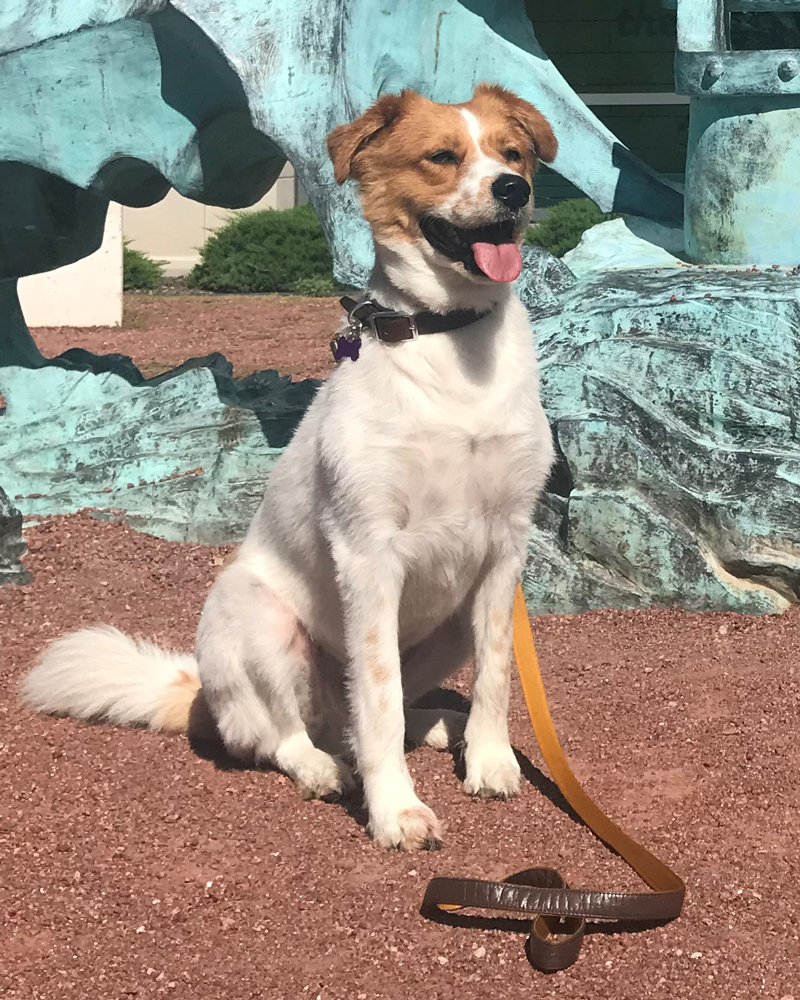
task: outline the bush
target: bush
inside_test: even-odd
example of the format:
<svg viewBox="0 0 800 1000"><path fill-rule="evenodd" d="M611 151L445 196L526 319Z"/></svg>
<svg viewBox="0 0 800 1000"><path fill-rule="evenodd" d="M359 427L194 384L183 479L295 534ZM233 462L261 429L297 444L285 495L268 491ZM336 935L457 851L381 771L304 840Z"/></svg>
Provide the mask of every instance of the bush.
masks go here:
<svg viewBox="0 0 800 1000"><path fill-rule="evenodd" d="M152 290L160 288L164 280L163 265L159 262L154 260L141 251L130 247L126 240L123 245L123 287L125 291L138 290Z"/></svg>
<svg viewBox="0 0 800 1000"><path fill-rule="evenodd" d="M566 200L550 208L542 221L529 227L525 237L525 242L540 245L557 257L561 257L578 245L584 232L596 224L620 217L619 214L603 213L592 200L586 198Z"/></svg>
<svg viewBox="0 0 800 1000"><path fill-rule="evenodd" d="M332 274L327 276L320 275L314 277L302 278L296 281L293 287L290 291L298 295L310 297L320 297L333 296L341 293L343 289L333 278Z"/></svg>
<svg viewBox="0 0 800 1000"><path fill-rule="evenodd" d="M321 225L312 207L307 204L286 210L266 210L238 214L209 238L201 250L201 262L189 273L188 284L214 292L253 293L285 292L308 295L333 295L337 289L332 272L332 259Z"/></svg>

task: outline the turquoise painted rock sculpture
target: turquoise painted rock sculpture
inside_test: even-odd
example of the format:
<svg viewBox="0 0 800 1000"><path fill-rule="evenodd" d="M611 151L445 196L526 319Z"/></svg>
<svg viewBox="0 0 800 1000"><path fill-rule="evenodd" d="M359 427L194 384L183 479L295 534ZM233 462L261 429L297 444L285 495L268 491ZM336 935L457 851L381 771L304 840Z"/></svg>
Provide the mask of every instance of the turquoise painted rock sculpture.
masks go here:
<svg viewBox="0 0 800 1000"><path fill-rule="evenodd" d="M255 202L290 157L327 230L340 278L361 285L372 261L368 234L349 188L335 188L324 152L324 136L334 123L354 117L380 94L410 85L440 100L462 100L477 79L497 79L536 103L553 123L561 148L554 167L604 207L632 215L592 230L564 262L528 247L519 289L532 317L542 359L543 394L558 445L559 461L535 517L524 587L533 611L677 604L692 609L779 610L800 596L800 379L800 279L789 269L748 271L693 267L685 262L681 196L633 157L585 108L540 50L520 2L392 0L231 0L223 5L190 0L66 0L46 5L24 0L0 13L0 382L8 407L0 416L0 481L26 514L64 512L86 507L124 514L132 525L168 538L212 542L239 539L259 499L264 479L307 404L316 384L293 384L268 371L237 382L220 355L189 363L156 379L144 380L128 359L72 351L46 364L26 330L14 289L16 277L76 259L97 247L108 198L132 205L152 204L171 186L192 198L230 207ZM772 265L763 202L763 173L750 177L725 131L734 116L701 117L729 105L693 96L694 152L687 174L687 247L694 256ZM747 105L748 150L762 136L760 165L794 169L799 140L769 113L796 107L792 92ZM703 36L721 49L725 10L714 0L680 0L682 52ZM794 247L789 225L776 231L779 245ZM716 188L708 163L716 164L726 182Z"/></svg>
<svg viewBox="0 0 800 1000"><path fill-rule="evenodd" d="M728 264L761 262L796 265L800 258L800 48L731 51L729 43L731 13L750 10L781 12L800 9L792 0L673 0L678 19L678 50L676 56L676 91L691 96L690 121L687 155L685 220L687 250L692 260Z"/></svg>
<svg viewBox="0 0 800 1000"><path fill-rule="evenodd" d="M634 267L642 248L621 219L592 230L593 253L574 251L568 266L540 250L528 247L519 291L532 316L542 362L542 391L561 456L536 514L524 584L531 607L539 613L676 604L693 610L732 609L757 613L780 610L800 596L800 345L800 277L785 270L737 271L692 267L651 245L657 266ZM315 382L293 384L271 372L235 382L222 358L213 357L144 383L117 361L106 374L10 368L0 370L0 387L8 398L7 433L0 440L0 475L26 513L68 512L86 506L124 514L131 525L170 539L212 543L240 539L259 500L264 480L314 391ZM598 266L603 243L616 250L617 271ZM109 441L108 426L118 433L121 447Z"/></svg>
<svg viewBox="0 0 800 1000"><path fill-rule="evenodd" d="M787 269L742 271L688 266L663 250L659 266L598 268L595 261L559 298L557 307L538 307L532 312L541 361L543 397L561 457L536 518L524 588L533 608L563 613L595 607L639 607L677 605L694 610L732 609L756 613L781 610L800 597L800 275ZM619 253L626 241L625 222L618 220L592 230L594 242L605 241ZM578 270L582 257L574 251L569 263Z"/></svg>
<svg viewBox="0 0 800 1000"><path fill-rule="evenodd" d="M101 374L76 369L86 352L72 351L73 370L50 366L42 369L0 368L0 385L7 401L0 439L0 476L9 495L29 514L69 513L89 506L108 515L123 514L130 525L171 540L217 543L241 538L259 502L270 469L308 405L318 384L312 380L295 383L271 370L234 381L230 365L220 354L190 362L171 372L146 381L128 359L110 355Z"/></svg>
<svg viewBox="0 0 800 1000"><path fill-rule="evenodd" d="M362 286L372 262L371 241L350 187L335 186L324 140L333 125L359 114L380 95L409 85L445 102L465 99L479 80L503 82L536 103L551 122L560 142L556 169L606 208L674 221L681 217L682 197L619 142L577 97L539 47L521 0L385 0L227 0L222 4L197 0L61 0L0 5L0 322L0 364L39 365L43 361L26 331L17 307L14 279L74 261L98 248L108 199L134 206L153 205L172 187L190 198L227 208L253 204L273 184L288 156L323 222L333 250L338 278Z"/></svg>

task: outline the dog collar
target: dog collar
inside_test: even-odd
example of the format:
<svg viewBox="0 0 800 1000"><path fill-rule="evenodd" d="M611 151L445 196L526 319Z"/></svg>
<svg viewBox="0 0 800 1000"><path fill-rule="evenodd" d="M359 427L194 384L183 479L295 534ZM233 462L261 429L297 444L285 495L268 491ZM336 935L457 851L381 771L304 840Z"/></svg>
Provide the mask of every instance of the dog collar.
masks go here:
<svg viewBox="0 0 800 1000"><path fill-rule="evenodd" d="M334 359L338 362L348 357L355 361L359 357L362 335L366 332L371 332L375 338L384 343L390 345L418 339L419 336L452 331L469 325L488 314L491 310L480 312L473 310L457 310L441 314L429 312L410 314L388 309L371 299L360 302L345 295L340 301L348 317L349 330L330 343Z"/></svg>

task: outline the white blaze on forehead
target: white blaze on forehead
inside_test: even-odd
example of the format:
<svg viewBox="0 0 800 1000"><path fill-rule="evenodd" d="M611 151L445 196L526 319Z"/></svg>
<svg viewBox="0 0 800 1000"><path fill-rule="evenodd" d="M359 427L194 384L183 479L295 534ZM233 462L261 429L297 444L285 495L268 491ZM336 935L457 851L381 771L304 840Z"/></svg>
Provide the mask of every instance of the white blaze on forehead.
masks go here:
<svg viewBox="0 0 800 1000"><path fill-rule="evenodd" d="M475 202L486 189L486 179L508 171L508 166L499 160L486 155L481 146L482 127L480 119L470 110L462 108L460 112L463 119L473 148L468 156L471 161L460 184L448 201L447 207L452 208L459 204Z"/></svg>
<svg viewBox="0 0 800 1000"><path fill-rule="evenodd" d="M469 134L474 144L480 153L480 139L482 131L480 121L474 113L463 107L461 114L466 123Z"/></svg>

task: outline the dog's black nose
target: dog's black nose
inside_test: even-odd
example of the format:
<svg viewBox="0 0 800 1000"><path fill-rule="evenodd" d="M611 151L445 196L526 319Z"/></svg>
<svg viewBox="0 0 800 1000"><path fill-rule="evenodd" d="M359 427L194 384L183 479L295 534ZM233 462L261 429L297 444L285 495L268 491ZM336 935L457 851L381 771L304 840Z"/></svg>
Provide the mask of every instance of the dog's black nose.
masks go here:
<svg viewBox="0 0 800 1000"><path fill-rule="evenodd" d="M528 182L518 174L506 173L498 176L494 181L491 188L493 196L506 207L513 210L519 210L527 204L531 193L531 188Z"/></svg>

